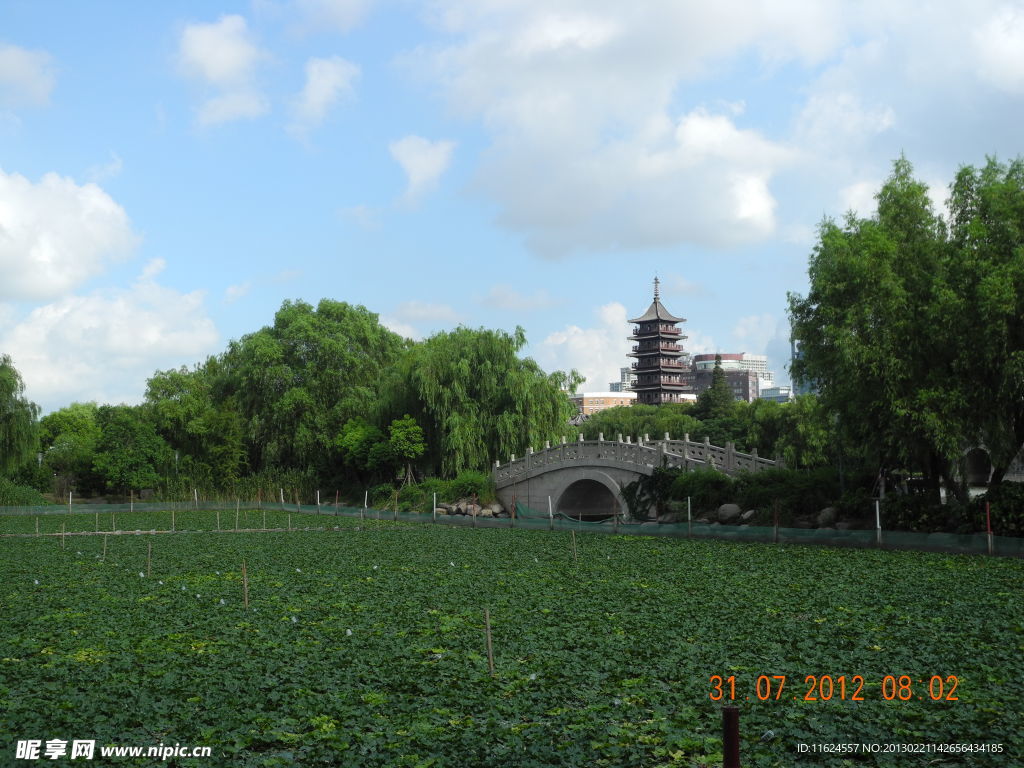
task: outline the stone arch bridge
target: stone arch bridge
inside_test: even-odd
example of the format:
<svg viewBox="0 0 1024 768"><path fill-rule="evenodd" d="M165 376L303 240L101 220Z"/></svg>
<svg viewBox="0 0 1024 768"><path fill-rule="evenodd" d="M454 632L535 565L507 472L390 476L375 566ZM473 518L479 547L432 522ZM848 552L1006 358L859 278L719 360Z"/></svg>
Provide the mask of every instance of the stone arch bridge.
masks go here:
<svg viewBox="0 0 1024 768"><path fill-rule="evenodd" d="M760 458L755 451L750 454L737 452L731 442L723 448L704 442L691 442L686 434L682 440L672 440L667 433L662 440L651 441L646 435L634 443L631 438L606 441L601 434L598 440L586 441L581 433L578 441L570 443L563 437L562 442L553 446L546 443L544 449L535 453L531 447L525 457L512 457L506 465L496 462L492 472L499 500L506 509L512 509L516 502L543 513L552 512L576 518L598 520L626 512L621 495L621 488L641 477L651 475L656 466L678 467L687 470L713 468L731 475L742 471L753 472L783 466L781 459L771 460Z"/></svg>

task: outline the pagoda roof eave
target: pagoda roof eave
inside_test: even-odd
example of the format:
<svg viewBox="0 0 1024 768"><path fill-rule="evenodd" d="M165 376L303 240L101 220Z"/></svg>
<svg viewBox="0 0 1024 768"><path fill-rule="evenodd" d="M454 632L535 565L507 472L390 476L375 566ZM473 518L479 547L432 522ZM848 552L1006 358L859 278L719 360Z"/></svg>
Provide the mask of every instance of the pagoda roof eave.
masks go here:
<svg viewBox="0 0 1024 768"><path fill-rule="evenodd" d="M667 311L656 297L649 308L641 317L629 320L628 322L633 323L649 322L657 320L674 323L685 322L685 318L676 317Z"/></svg>

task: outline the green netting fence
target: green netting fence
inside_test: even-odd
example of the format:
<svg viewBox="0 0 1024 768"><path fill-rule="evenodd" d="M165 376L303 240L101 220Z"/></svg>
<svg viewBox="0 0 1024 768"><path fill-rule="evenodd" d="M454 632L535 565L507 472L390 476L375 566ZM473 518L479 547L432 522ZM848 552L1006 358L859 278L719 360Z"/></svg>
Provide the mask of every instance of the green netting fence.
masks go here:
<svg viewBox="0 0 1024 768"><path fill-rule="evenodd" d="M513 517L490 517L356 507L332 504L312 505L265 502L153 502L122 504L85 504L12 507L0 507L0 535L9 536L104 533L331 529L345 519L435 524L463 527L526 529L690 538L707 538L766 543L917 550L956 553L1024 557L1024 539L986 534L918 533L905 531L816 529L698 523L667 523L627 521L615 516L601 521L581 520L556 511L537 510L517 501Z"/></svg>

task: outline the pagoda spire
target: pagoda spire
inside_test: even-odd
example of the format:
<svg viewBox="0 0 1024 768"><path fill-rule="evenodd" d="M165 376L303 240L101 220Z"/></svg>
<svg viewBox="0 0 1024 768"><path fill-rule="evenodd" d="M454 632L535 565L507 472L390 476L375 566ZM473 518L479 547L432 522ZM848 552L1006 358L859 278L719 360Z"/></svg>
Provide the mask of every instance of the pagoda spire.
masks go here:
<svg viewBox="0 0 1024 768"><path fill-rule="evenodd" d="M655 302L659 301L659 286L660 282L658 276L657 278L657 274L654 279L654 300Z"/></svg>

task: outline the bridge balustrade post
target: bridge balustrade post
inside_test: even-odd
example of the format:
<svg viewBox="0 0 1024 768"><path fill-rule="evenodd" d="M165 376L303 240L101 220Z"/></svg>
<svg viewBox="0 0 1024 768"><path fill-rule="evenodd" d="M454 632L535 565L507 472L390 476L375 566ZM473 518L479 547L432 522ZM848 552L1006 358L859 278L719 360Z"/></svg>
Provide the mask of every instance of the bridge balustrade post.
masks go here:
<svg viewBox="0 0 1024 768"><path fill-rule="evenodd" d="M579 442L584 442L584 435L583 433L579 433L578 443Z"/></svg>
<svg viewBox="0 0 1024 768"><path fill-rule="evenodd" d="M604 437L603 432L599 432L598 442L602 442L604 441Z"/></svg>
<svg viewBox="0 0 1024 768"><path fill-rule="evenodd" d="M516 457L514 453L512 455L511 453L510 463L514 463L516 461Z"/></svg>
<svg viewBox="0 0 1024 768"><path fill-rule="evenodd" d="M495 469L499 469L501 465L499 460L496 460L495 463Z"/></svg>
<svg viewBox="0 0 1024 768"><path fill-rule="evenodd" d="M622 441L623 443L623 437L622 433L618 433L617 438L617 442L621 443Z"/></svg>
<svg viewBox="0 0 1024 768"><path fill-rule="evenodd" d="M551 449L550 448L550 441L546 440L545 441L545 450Z"/></svg>
<svg viewBox="0 0 1024 768"><path fill-rule="evenodd" d="M664 436L664 440L667 442L671 441L670 440L670 436L669 432L665 432Z"/></svg>
<svg viewBox="0 0 1024 768"><path fill-rule="evenodd" d="M644 434L643 438L645 443L650 441L649 433L644 433Z"/></svg>

